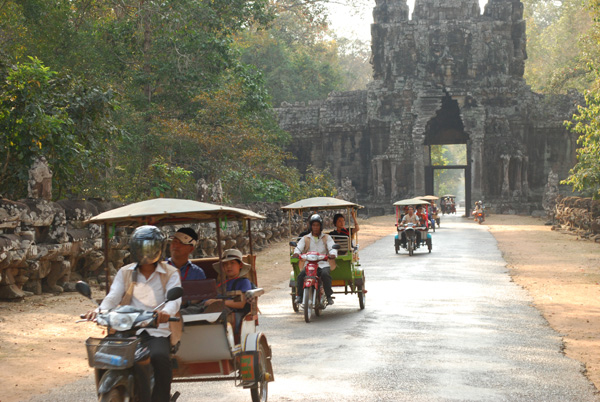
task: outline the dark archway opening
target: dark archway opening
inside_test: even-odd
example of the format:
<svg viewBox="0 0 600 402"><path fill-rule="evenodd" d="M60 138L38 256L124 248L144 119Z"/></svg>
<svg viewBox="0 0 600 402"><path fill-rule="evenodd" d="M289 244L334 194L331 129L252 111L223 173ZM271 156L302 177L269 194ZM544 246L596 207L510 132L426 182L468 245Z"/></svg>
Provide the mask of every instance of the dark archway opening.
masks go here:
<svg viewBox="0 0 600 402"><path fill-rule="evenodd" d="M457 101L446 95L442 100L442 106L437 112L435 117L430 120L426 126L424 143L428 157L425 168L425 187L427 194L434 194L434 189L441 186L435 184L435 180L442 180L441 172L458 169L464 170L463 180L457 192L462 193L464 188L465 215L468 216L471 203L471 170L469 145L469 137L465 130L460 114L460 109ZM446 152L451 147L461 149L464 157L445 157L447 153L453 154L462 152Z"/></svg>

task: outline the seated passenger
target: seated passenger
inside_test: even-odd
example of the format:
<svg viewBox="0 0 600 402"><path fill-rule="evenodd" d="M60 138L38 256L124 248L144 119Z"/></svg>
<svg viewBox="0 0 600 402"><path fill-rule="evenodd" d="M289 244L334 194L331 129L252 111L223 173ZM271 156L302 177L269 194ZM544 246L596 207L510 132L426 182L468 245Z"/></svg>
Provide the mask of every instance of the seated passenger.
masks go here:
<svg viewBox="0 0 600 402"><path fill-rule="evenodd" d="M206 279L206 276L203 270L189 260L189 256L194 250L197 244L198 238L197 233L191 228L181 228L172 236L172 240L170 244L170 256L167 260L167 263L179 269L180 275L182 281L189 280L199 280Z"/></svg>
<svg viewBox="0 0 600 402"><path fill-rule="evenodd" d="M416 214L420 220L420 226L430 227L429 226L429 221L427 213L425 211L425 207L423 206L419 206Z"/></svg>
<svg viewBox="0 0 600 402"><path fill-rule="evenodd" d="M245 292L254 288L253 284L248 278L244 277L250 270L250 265L242 261L242 253L236 249L229 249L224 251L221 261L213 264L213 268L219 273L219 278L221 282L217 285L222 293L239 290ZM250 311L250 304L245 301L236 301L225 298L224 304L235 312L246 313ZM206 307L220 300L218 299L210 299L205 301Z"/></svg>
<svg viewBox="0 0 600 402"><path fill-rule="evenodd" d="M349 237L350 235L349 229L345 228L345 219L343 215L338 213L334 215L333 220L333 225L337 228L333 231L329 232L329 235L338 236L345 236ZM352 209L352 218L354 223L353 234L359 231L359 226L356 219L356 211Z"/></svg>

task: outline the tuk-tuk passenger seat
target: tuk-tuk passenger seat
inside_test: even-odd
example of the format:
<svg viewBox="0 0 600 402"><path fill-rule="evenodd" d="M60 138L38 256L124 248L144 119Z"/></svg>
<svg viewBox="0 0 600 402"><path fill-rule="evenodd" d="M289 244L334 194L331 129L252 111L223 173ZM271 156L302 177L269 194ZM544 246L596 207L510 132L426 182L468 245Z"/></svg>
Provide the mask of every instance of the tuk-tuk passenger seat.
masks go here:
<svg viewBox="0 0 600 402"><path fill-rule="evenodd" d="M346 254L348 252L350 244L349 243L349 238L346 236L333 235L331 236L335 243L339 245L341 247L338 251L338 255Z"/></svg>
<svg viewBox="0 0 600 402"><path fill-rule="evenodd" d="M184 291L182 298L183 302L204 300L216 298L218 294L217 290L216 279L205 279L203 280L190 280L182 281L182 287Z"/></svg>

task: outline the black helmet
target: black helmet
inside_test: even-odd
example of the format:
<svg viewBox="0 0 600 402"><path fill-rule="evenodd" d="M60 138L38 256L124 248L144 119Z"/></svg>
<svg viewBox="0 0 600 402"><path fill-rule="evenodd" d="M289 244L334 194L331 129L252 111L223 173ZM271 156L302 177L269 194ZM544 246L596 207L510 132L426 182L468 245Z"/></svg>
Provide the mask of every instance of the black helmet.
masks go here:
<svg viewBox="0 0 600 402"><path fill-rule="evenodd" d="M129 243L132 261L137 262L141 265L151 264L157 262L161 257L165 249L167 242L166 236L155 226L145 225L137 228L133 233Z"/></svg>
<svg viewBox="0 0 600 402"><path fill-rule="evenodd" d="M310 217L309 221L309 225L313 226L312 225L313 222L319 222L322 230L323 226L323 221L322 217L318 214L314 214Z"/></svg>

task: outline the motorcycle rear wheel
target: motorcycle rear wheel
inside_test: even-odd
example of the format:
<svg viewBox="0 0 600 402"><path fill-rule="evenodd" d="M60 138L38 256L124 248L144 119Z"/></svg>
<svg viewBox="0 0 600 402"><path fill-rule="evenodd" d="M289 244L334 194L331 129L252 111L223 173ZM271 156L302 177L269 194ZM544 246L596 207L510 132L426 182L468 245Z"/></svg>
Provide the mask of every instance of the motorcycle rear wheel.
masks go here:
<svg viewBox="0 0 600 402"><path fill-rule="evenodd" d="M305 322L309 324L312 316L312 308L311 304L313 296L313 289L314 288L311 287L304 289L304 314Z"/></svg>
<svg viewBox="0 0 600 402"><path fill-rule="evenodd" d="M109 392L104 394L99 397L99 402L123 402L124 400L124 396L121 388L114 388L109 391Z"/></svg>

